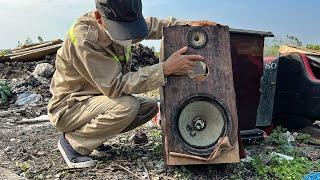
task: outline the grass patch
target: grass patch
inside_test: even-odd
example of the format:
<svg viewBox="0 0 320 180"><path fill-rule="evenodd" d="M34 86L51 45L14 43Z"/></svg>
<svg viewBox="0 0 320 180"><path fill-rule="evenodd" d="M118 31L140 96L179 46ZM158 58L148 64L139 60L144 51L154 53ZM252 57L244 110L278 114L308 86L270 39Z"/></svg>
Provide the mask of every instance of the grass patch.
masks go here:
<svg viewBox="0 0 320 180"><path fill-rule="evenodd" d="M293 160L288 160L281 157L277 155L272 155L271 152L262 152L261 154L253 156L253 159L250 163L254 171L258 174L260 179L289 179L287 180L296 179L301 179L310 172L316 171L320 169L320 161L312 161L307 158L302 150L294 146L296 142L303 143L307 143L310 137L308 134L296 133L290 136L294 137L294 140L288 140L288 134L291 134L284 128L277 126L269 137L263 144L269 146L274 146L274 152L281 153L293 157Z"/></svg>
<svg viewBox="0 0 320 180"><path fill-rule="evenodd" d="M268 179L289 179L287 180L296 179L301 179L307 174L310 172L318 170L319 166L319 162L313 162L303 157L295 157L292 161L284 159L278 156L274 156L268 161L263 160L260 156L254 156L252 161L251 164L256 173L261 177L259 178Z"/></svg>

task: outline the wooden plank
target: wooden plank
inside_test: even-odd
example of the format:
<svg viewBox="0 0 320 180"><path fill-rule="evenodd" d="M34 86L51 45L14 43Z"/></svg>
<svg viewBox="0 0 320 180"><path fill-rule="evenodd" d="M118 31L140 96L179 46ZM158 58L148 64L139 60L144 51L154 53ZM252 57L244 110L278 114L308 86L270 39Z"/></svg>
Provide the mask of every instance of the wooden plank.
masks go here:
<svg viewBox="0 0 320 180"><path fill-rule="evenodd" d="M29 44L23 45L14 49L11 50L14 51L20 50L26 48L28 48L34 46L40 45L42 43L31 43L33 44Z"/></svg>
<svg viewBox="0 0 320 180"><path fill-rule="evenodd" d="M58 44L41 48L28 51L24 52L21 54L15 56L11 56L10 59L13 60L28 61L32 60L36 60L44 57L44 56L56 53L58 49L62 47L62 43L60 44Z"/></svg>
<svg viewBox="0 0 320 180"><path fill-rule="evenodd" d="M293 46L282 45L279 50L279 52L281 55L285 55L291 53L305 53L303 54L311 55L320 56L320 52L314 50L301 47Z"/></svg>
<svg viewBox="0 0 320 180"><path fill-rule="evenodd" d="M39 45L28 47L30 48L25 48L17 50L13 50L12 53L11 57L12 56L16 56L23 53L24 52L32 50L41 48L54 45L58 44L62 44L60 43L64 42L60 39L56 39L58 40L55 40L39 44Z"/></svg>

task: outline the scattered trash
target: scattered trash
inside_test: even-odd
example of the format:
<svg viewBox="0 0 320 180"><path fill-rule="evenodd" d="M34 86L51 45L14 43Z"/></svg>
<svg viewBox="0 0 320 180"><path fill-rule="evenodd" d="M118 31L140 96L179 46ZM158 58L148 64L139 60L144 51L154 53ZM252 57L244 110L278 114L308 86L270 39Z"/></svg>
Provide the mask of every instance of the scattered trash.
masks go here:
<svg viewBox="0 0 320 180"><path fill-rule="evenodd" d="M36 123L49 122L49 118L48 115L43 115L36 118L30 119L25 119L25 118L20 121L16 122L18 124L32 124Z"/></svg>
<svg viewBox="0 0 320 180"><path fill-rule="evenodd" d="M320 128L319 128L312 126L307 126L307 127L298 131L299 133L303 133L309 135L309 138L307 140L309 144L312 144L320 146Z"/></svg>
<svg viewBox="0 0 320 180"><path fill-rule="evenodd" d="M252 161L253 159L253 158L249 156L245 156L247 157L241 159L241 162L245 162L248 163Z"/></svg>
<svg viewBox="0 0 320 180"><path fill-rule="evenodd" d="M285 134L284 132L284 135L288 141L290 143L295 141L295 139L294 135L293 135L288 131L287 130Z"/></svg>
<svg viewBox="0 0 320 180"><path fill-rule="evenodd" d="M144 144L148 143L148 139L146 134L143 132L139 132L135 134L133 138L134 144L141 145L139 144Z"/></svg>
<svg viewBox="0 0 320 180"><path fill-rule="evenodd" d="M316 121L315 121L313 125L318 126L320 129L320 121L318 120Z"/></svg>
<svg viewBox="0 0 320 180"><path fill-rule="evenodd" d="M11 89L8 84L5 80L0 80L0 104L7 104L9 100L10 97L12 97L12 94Z"/></svg>
<svg viewBox="0 0 320 180"><path fill-rule="evenodd" d="M264 131L257 128L256 129L244 130L240 131L242 141L244 142L242 143L249 144L254 144L259 142L263 140L264 140L264 133L265 133Z"/></svg>
<svg viewBox="0 0 320 180"><path fill-rule="evenodd" d="M14 103L19 106L30 105L34 104L42 100L42 96L38 94L28 93L30 92L24 92L26 93L21 93L17 95L17 101Z"/></svg>
<svg viewBox="0 0 320 180"><path fill-rule="evenodd" d="M157 169L163 169L165 165L165 162L162 160L161 160L157 162L155 166Z"/></svg>
<svg viewBox="0 0 320 180"><path fill-rule="evenodd" d="M55 71L53 66L51 64L47 63L40 63L42 64L38 64L33 72L33 74L36 78L40 77L47 78L51 78L54 72Z"/></svg>
<svg viewBox="0 0 320 180"><path fill-rule="evenodd" d="M285 155L280 153L272 152L271 155L271 157L278 156L282 159L285 159L291 161L295 158L294 157Z"/></svg>

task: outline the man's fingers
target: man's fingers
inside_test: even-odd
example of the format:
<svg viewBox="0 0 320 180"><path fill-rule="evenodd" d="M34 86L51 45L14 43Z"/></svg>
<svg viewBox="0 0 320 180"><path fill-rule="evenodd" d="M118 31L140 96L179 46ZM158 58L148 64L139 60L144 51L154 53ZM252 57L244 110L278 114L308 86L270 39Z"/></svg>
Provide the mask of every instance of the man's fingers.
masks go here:
<svg viewBox="0 0 320 180"><path fill-rule="evenodd" d="M189 63L189 66L193 66L192 67L196 65L196 62L194 61L189 61L188 65Z"/></svg>
<svg viewBox="0 0 320 180"><path fill-rule="evenodd" d="M204 57L200 55L185 55L185 58L189 59L187 60L195 61L204 60Z"/></svg>
<svg viewBox="0 0 320 180"><path fill-rule="evenodd" d="M186 46L182 48L175 53L179 55L180 55L184 54L187 50L187 46Z"/></svg>
<svg viewBox="0 0 320 180"><path fill-rule="evenodd" d="M189 65L185 65L181 68L184 70L193 70L194 66L192 65L191 65L187 64Z"/></svg>

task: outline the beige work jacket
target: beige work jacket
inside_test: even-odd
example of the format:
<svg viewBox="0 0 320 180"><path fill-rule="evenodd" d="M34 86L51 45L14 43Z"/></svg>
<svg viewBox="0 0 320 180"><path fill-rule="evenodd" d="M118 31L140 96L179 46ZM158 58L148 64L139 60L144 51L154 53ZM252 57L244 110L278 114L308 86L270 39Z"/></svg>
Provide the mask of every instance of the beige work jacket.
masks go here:
<svg viewBox="0 0 320 180"><path fill-rule="evenodd" d="M95 19L93 12L90 12L79 18L70 29L62 47L58 50L56 60L56 69L51 84L50 90L53 96L48 105L48 112L50 121L54 124L58 122L60 117L71 107L78 101L83 101L93 96L100 95L111 97L119 97L125 95L142 93L150 91L165 85L165 81L162 64L158 64L148 67L141 68L138 72L130 72L131 51L131 47L126 49L119 45L113 43L106 33L98 24ZM166 20L159 20L156 18L153 17L146 19L149 29L149 34L147 39L159 39L162 37L163 27L168 26L182 24L187 24L181 21L179 22L173 18Z"/></svg>

